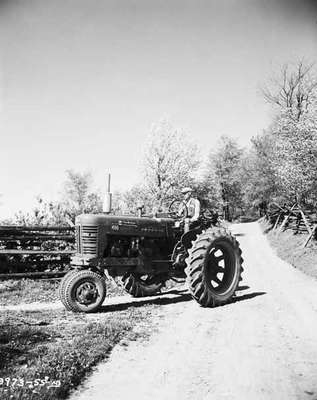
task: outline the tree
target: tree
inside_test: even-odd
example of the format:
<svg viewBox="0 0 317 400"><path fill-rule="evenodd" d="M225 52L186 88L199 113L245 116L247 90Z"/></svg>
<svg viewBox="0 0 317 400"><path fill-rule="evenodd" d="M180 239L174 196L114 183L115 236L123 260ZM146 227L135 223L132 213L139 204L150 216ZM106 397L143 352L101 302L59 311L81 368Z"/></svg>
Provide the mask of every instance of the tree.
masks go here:
<svg viewBox="0 0 317 400"><path fill-rule="evenodd" d="M259 203L264 202L268 203L271 199L277 195L279 191L278 179L274 163L275 141L273 135L269 132L262 132L264 133L251 139L251 149L242 157L242 165L241 184L243 192L243 200L247 208L256 207Z"/></svg>
<svg viewBox="0 0 317 400"><path fill-rule="evenodd" d="M221 188L217 180L216 176L209 171L208 177L206 174L201 180L195 180L192 186L197 197L200 201L202 210L208 210L213 211L222 212L222 205Z"/></svg>
<svg viewBox="0 0 317 400"><path fill-rule="evenodd" d="M94 213L101 212L102 208L102 199L100 194L92 190L92 176L90 172L85 172L81 173L70 170L66 170L66 179L63 186L63 190L61 203L68 211L72 219L74 219L76 215L83 213Z"/></svg>
<svg viewBox="0 0 317 400"><path fill-rule="evenodd" d="M270 82L261 89L265 100L269 103L278 107L283 110L288 110L290 116L292 116L295 120L299 120L304 113L309 111L312 107L316 106L317 80L314 75L313 64L306 64L302 61L295 64L287 64L282 67L279 76L271 78Z"/></svg>
<svg viewBox="0 0 317 400"><path fill-rule="evenodd" d="M235 213L237 208L243 206L241 184L241 162L243 151L234 139L223 135L220 139L218 149L210 153L205 181L207 186L215 188L213 189L220 194L221 201L225 218L231 220Z"/></svg>
<svg viewBox="0 0 317 400"><path fill-rule="evenodd" d="M274 170L275 181L283 197L290 201L298 201L303 203L316 202L317 176L316 166L317 146L317 78L312 64L308 64L299 63L282 67L280 77L271 79L270 88L266 87L263 91L264 99L277 108L278 112L270 128L270 135L272 142L270 160L270 168Z"/></svg>
<svg viewBox="0 0 317 400"><path fill-rule="evenodd" d="M28 212L24 212L20 211L16 214L13 223L20 225L41 225L45 226L50 225L63 225L68 226L73 224L72 216L69 213L67 207L59 201L51 202L53 201L47 201L40 196L37 196L36 200L36 204L32 211Z"/></svg>
<svg viewBox="0 0 317 400"><path fill-rule="evenodd" d="M136 184L130 189L123 192L116 191L113 195L113 206L112 206L114 214L135 214L138 207L143 205L147 213L151 213L153 210L153 204L152 199L145 187L141 184Z"/></svg>
<svg viewBox="0 0 317 400"><path fill-rule="evenodd" d="M304 204L311 201L316 201L317 177L317 167L316 163L317 155L317 122L316 118L306 112L299 121L291 119L288 113L282 114L274 126L275 148L275 153L274 164L282 189L288 197Z"/></svg>
<svg viewBox="0 0 317 400"><path fill-rule="evenodd" d="M197 145L190 140L184 133L175 129L168 120L163 120L153 125L148 141L145 148L143 165L144 171L144 183L142 186L142 190L148 200L154 205L159 208L164 208L173 197L178 194L181 188L192 184L194 180L194 174L199 166L198 149Z"/></svg>
<svg viewBox="0 0 317 400"><path fill-rule="evenodd" d="M17 224L30 225L69 225L74 223L76 216L82 213L96 213L102 211L102 200L100 194L92 190L92 178L89 172L80 173L72 170L66 170L66 177L60 199L56 201L47 201L40 196L36 198L37 203L32 211L25 213L20 211L16 214L13 222Z"/></svg>

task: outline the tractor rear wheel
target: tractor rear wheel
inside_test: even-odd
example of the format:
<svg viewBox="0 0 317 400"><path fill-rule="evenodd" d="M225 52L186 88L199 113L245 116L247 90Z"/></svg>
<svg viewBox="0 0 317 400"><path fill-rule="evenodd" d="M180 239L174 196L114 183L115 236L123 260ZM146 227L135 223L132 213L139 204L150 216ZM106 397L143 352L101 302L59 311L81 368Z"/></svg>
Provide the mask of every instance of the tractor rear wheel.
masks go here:
<svg viewBox="0 0 317 400"><path fill-rule="evenodd" d="M66 308L68 310L76 312L84 312L86 313L93 312L99 309L105 299L106 293L106 286L104 277L97 273L89 270L76 270L69 272L68 278L66 275L60 287L60 297L62 302Z"/></svg>
<svg viewBox="0 0 317 400"><path fill-rule="evenodd" d="M140 275L132 273L127 275L122 278L124 289L130 294L134 297L144 297L153 295L159 292L164 285L166 280L160 280L157 276L153 275Z"/></svg>
<svg viewBox="0 0 317 400"><path fill-rule="evenodd" d="M243 272L241 252L238 242L225 228L214 227L208 229L197 237L193 245L189 251L189 256L186 260L187 266L186 270L187 281L191 295L202 307L212 307L224 304L231 300L239 286L239 282L242 280L241 273Z"/></svg>

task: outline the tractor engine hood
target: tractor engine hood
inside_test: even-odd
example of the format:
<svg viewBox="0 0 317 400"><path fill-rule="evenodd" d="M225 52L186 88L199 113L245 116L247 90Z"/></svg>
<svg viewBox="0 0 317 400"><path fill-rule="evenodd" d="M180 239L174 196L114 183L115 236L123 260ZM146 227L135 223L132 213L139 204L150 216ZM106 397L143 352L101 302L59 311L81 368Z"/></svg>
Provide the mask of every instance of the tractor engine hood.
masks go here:
<svg viewBox="0 0 317 400"><path fill-rule="evenodd" d="M134 216L95 214L83 214L76 217L75 224L82 226L93 226L97 227L105 233L115 235L141 236L152 237L160 237L169 236L173 227L175 222L172 218L138 217Z"/></svg>

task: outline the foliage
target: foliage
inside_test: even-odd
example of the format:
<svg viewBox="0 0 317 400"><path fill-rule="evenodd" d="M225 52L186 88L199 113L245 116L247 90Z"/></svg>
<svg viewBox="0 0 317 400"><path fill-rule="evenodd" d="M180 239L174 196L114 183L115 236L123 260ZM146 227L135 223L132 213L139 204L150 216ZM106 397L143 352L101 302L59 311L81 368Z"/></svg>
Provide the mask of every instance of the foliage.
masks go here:
<svg viewBox="0 0 317 400"><path fill-rule="evenodd" d="M262 202L268 202L278 194L278 179L276 175L273 163L273 156L275 147L274 138L269 132L263 132L263 134L252 138L251 141L251 148L242 156L242 166L241 183L243 190L243 201L246 208L257 207Z"/></svg>
<svg viewBox="0 0 317 400"><path fill-rule="evenodd" d="M47 201L40 196L36 197L37 204L31 212L18 212L12 222L19 225L73 225L76 216L82 213L93 213L100 212L102 208L102 200L100 194L92 190L92 178L91 173L87 172L81 173L70 170L66 170L66 177L60 199L56 201Z"/></svg>
<svg viewBox="0 0 317 400"><path fill-rule="evenodd" d="M210 153L209 158L209 162L207 168L207 172L205 180L205 185L208 187L212 187L217 197L221 199L221 204L224 208L225 218L230 219L236 211L237 207L243 207L242 198L241 173L241 166L243 151L234 139L223 135L220 139L218 148Z"/></svg>
<svg viewBox="0 0 317 400"><path fill-rule="evenodd" d="M306 64L302 61L295 64L284 65L281 69L279 76L272 78L270 82L263 90L264 99L270 103L276 109L276 114L268 131L252 139L252 148L243 160L244 177L243 181L244 201L247 205L262 201L267 201L278 198L282 201L298 201L306 205L308 203L317 205L317 168L316 164L317 148L317 78L312 64Z"/></svg>
<svg viewBox="0 0 317 400"><path fill-rule="evenodd" d="M148 213L152 212L153 206L152 199L149 193L145 187L141 184L137 184L130 189L123 192L116 191L113 195L113 212L116 214L129 214L133 215L136 214L137 208L143 206Z"/></svg>
<svg viewBox="0 0 317 400"><path fill-rule="evenodd" d="M36 199L37 203L33 210L25 213L20 211L16 214L13 223L20 225L63 225L72 225L71 215L64 204L60 202L49 202L38 196Z"/></svg>
<svg viewBox="0 0 317 400"><path fill-rule="evenodd" d="M216 211L222 213L222 206L221 208L222 203L220 187L214 175L210 170L209 175L202 178L202 180L195 180L192 185L192 187L196 196L200 201L202 210L206 209Z"/></svg>
<svg viewBox="0 0 317 400"><path fill-rule="evenodd" d="M199 166L198 147L188 138L184 132L176 130L168 120L162 120L153 125L149 136L143 151L144 154L142 162L143 178L142 182L123 192L116 192L114 195L114 206L113 208L115 213L130 213L135 214L137 207L143 205L146 214L152 214L158 211L166 211L169 204L172 199L179 196L181 188L185 186L195 186L196 181L194 176Z"/></svg>
<svg viewBox="0 0 317 400"><path fill-rule="evenodd" d="M264 98L272 104L278 106L278 112L271 127L271 136L274 142L271 152L271 165L277 178L278 185L280 194L287 200L300 202L304 204L311 203L316 203L317 175L316 159L317 153L317 79L313 64L306 64L301 61L294 65L287 65L281 68L281 77L272 81L276 85L269 90L264 91Z"/></svg>
<svg viewBox="0 0 317 400"><path fill-rule="evenodd" d="M145 150L144 163L143 161L144 171L144 183L143 188L148 199L157 207L164 207L175 195L177 195L182 187L190 185L193 181L193 176L199 166L198 149L197 145L190 141L184 132L178 131L167 120L163 120L158 123L153 125Z"/></svg>
<svg viewBox="0 0 317 400"><path fill-rule="evenodd" d="M306 203L308 201L316 201L317 177L317 167L316 163L317 155L317 119L307 112L304 113L299 120L295 120L290 116L288 112L284 112L277 121L274 127L273 131L275 139L275 144L274 167L279 177L282 191L289 197L300 202Z"/></svg>
<svg viewBox="0 0 317 400"><path fill-rule="evenodd" d="M62 201L62 205L67 209L69 214L72 216L72 220L77 215L84 213L96 213L102 211L102 199L100 194L96 192L92 191L92 176L90 172L79 173L72 170L66 170L66 180L64 183L64 187Z"/></svg>

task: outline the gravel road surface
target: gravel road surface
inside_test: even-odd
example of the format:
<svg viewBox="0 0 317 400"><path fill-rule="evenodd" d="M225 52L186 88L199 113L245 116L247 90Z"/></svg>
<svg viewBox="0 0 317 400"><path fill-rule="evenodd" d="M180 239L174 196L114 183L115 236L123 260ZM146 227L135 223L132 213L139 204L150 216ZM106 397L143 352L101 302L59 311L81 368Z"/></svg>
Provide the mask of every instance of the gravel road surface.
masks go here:
<svg viewBox="0 0 317 400"><path fill-rule="evenodd" d="M129 399L146 400L203 400L208 399L275 400L308 399L317 400L317 282L279 259L272 250L257 223L233 225L232 229L240 243L243 253L245 271L243 277L242 287L233 303L213 309L203 309L185 293L180 293L170 297L161 308L156 318L157 331L145 342L133 342L127 346L117 346L108 361L99 365L96 370L71 397L72 400L125 400Z"/></svg>

